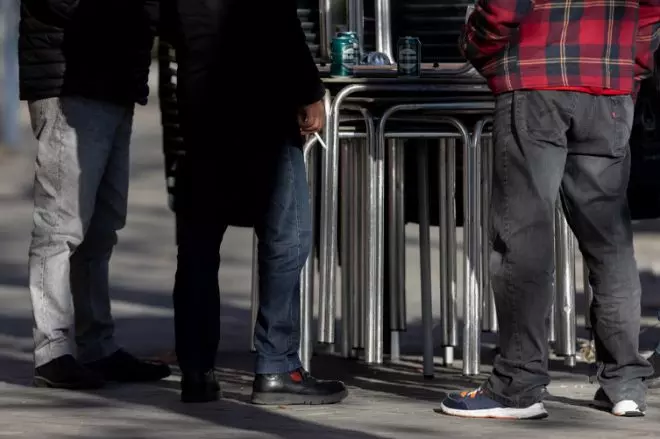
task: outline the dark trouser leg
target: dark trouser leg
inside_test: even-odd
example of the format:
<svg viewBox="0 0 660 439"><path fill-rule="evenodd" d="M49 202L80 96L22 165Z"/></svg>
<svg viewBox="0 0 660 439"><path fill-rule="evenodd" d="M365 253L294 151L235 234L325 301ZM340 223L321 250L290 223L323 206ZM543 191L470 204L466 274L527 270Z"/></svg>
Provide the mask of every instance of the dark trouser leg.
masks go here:
<svg viewBox="0 0 660 439"><path fill-rule="evenodd" d="M589 96L583 112L578 114L569 141L569 153L562 188L562 198L569 223L574 230L589 269L594 298L591 311L595 335L597 358L599 365L598 379L603 389L611 401L632 400L644 404L646 390L642 379L650 376L653 372L648 362L639 355L640 312L641 289L633 248L631 223L626 194L630 168L630 156L627 144L634 111L633 103L629 96L599 97Z"/></svg>
<svg viewBox="0 0 660 439"><path fill-rule="evenodd" d="M214 188L213 183L208 181L213 174L205 165L198 166L193 163L185 163L191 167L181 169L177 178L176 211L178 255L174 291L175 340L177 357L183 373L205 372L214 367L220 334L220 304L218 278L218 272L220 261L220 245L227 226L220 218L218 206L210 206L208 195Z"/></svg>
<svg viewBox="0 0 660 439"><path fill-rule="evenodd" d="M541 400L544 388L550 381L547 368L548 356L548 325L553 294L554 241L553 236L554 211L566 160L566 134L570 121L567 109L571 109L570 94L559 92L516 92L497 96L494 126L494 162L491 206L492 238L491 274L500 330L500 352L495 361L492 375L484 387L489 396L506 405L514 407L527 407Z"/></svg>
<svg viewBox="0 0 660 439"><path fill-rule="evenodd" d="M117 231L123 228L126 222L130 164L129 148L132 131L133 107L124 110L123 120L117 129L110 154L97 191L94 211L84 240L70 259L70 286L75 309L77 356L81 362L88 363L109 357L119 349L114 339L114 324L111 313L109 270L110 258L117 241Z"/></svg>
<svg viewBox="0 0 660 439"><path fill-rule="evenodd" d="M274 145L281 149L273 164L276 170L272 175L272 182L265 187L270 191L265 198L265 210L254 225L259 239L258 249L259 271L259 308L255 331L255 346L257 351L256 374L286 373L301 367L298 351L300 342L300 274L309 254L311 243L311 231L309 195L303 155L296 139L284 145Z"/></svg>

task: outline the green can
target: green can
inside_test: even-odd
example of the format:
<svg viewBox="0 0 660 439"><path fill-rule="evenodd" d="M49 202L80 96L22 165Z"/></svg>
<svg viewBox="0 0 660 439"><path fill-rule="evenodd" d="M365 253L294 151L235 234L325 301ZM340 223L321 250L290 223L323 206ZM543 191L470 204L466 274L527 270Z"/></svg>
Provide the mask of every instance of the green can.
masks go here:
<svg viewBox="0 0 660 439"><path fill-rule="evenodd" d="M354 57L355 59L354 65L358 65L361 63L361 59L360 42L357 33L353 31L343 31L338 34L352 38L353 42Z"/></svg>
<svg viewBox="0 0 660 439"><path fill-rule="evenodd" d="M421 43L419 39L414 37L407 36L399 38L397 45L398 62L397 64L399 76L419 77L421 74Z"/></svg>
<svg viewBox="0 0 660 439"><path fill-rule="evenodd" d="M351 38L354 40L355 40L356 44L360 42L359 41L357 33L353 31L339 31L337 34L337 36L343 37L344 36Z"/></svg>
<svg viewBox="0 0 660 439"><path fill-rule="evenodd" d="M352 75L354 67L358 64L359 54L359 45L357 37L354 32L339 32L333 39L331 45L331 76L338 76L343 77Z"/></svg>

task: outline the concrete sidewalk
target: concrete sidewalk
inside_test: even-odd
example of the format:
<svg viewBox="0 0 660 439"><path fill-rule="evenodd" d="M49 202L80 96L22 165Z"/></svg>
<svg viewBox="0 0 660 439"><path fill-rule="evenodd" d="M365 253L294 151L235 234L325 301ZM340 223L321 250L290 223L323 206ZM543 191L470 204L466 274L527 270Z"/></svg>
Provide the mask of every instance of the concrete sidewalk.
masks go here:
<svg viewBox="0 0 660 439"><path fill-rule="evenodd" d="M586 364L572 370L553 364L555 380L550 388L549 419L532 422L467 421L435 414L433 410L447 391L473 387L481 381L463 379L457 369L439 369L435 381L421 379L421 363L413 354L420 352L420 303L415 226L408 226L409 242L407 268L409 330L403 337L404 350L412 355L403 364L373 368L331 357L315 357L313 367L316 374L327 377L341 375L351 386L351 395L344 404L328 407L262 408L247 404L252 360L249 352L249 297L251 258L251 230L244 229L229 230L222 249L223 261L220 277L222 289L222 343L218 360L226 399L214 404L191 406L178 403L178 377L158 384L115 387L92 393L43 390L31 388L31 313L28 293L26 261L31 223L30 190L34 147L23 112L25 154L0 159L0 436L55 439L78 438L327 438L373 439L380 438L529 438L540 435L550 438L628 438L660 437L660 394L651 394L649 413L645 419L619 419L588 407L588 401L597 388L588 382ZM137 109L133 148L130 212L127 227L122 233L112 264L113 294L118 340L127 348L142 355L161 356L173 348L173 328L170 293L174 275L175 257L172 214L167 210L160 141L159 117L155 95L151 105ZM660 239L660 226L656 223L641 224L635 238L645 292L643 346L649 350L660 336L656 327L655 309L659 307ZM440 303L434 302L435 316ZM437 262L434 283L437 287Z"/></svg>
<svg viewBox="0 0 660 439"><path fill-rule="evenodd" d="M225 400L205 405L184 405L178 402L177 383L174 379L155 385L140 385L110 388L90 394L30 388L26 382L0 385L0 436L61 439L78 437L91 438L301 438L336 438L359 439L394 438L531 438L537 436L552 438L656 438L660 411L660 398L653 396L649 415L642 419L621 419L589 408L586 403L594 390L583 378L568 374L556 374L551 390L553 396L547 405L551 415L547 420L518 422L496 421L471 421L435 414L433 410L446 391L472 384L462 379L456 371L439 370L439 378L431 382L421 381L418 364L407 364L391 368L368 369L332 359L325 365L314 365L325 376L331 368L350 375L351 396L342 404L328 407L260 408L247 403L251 377L244 366L249 364L246 354L239 354L222 361L221 373ZM17 369L29 369L26 364Z"/></svg>

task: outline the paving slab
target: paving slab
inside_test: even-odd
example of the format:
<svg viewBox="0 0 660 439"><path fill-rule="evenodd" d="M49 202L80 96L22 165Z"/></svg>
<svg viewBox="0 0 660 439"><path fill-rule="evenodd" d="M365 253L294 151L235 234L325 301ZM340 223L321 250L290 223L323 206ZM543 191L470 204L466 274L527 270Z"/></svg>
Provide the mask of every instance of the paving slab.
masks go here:
<svg viewBox="0 0 660 439"><path fill-rule="evenodd" d="M489 353L485 350L483 376L468 380L460 375L460 362L450 369L438 367L434 381L421 378L421 317L419 267L416 225L407 226L407 296L409 330L401 337L406 360L400 364L372 367L331 356L316 356L313 361L314 372L323 377L341 376L350 386L350 396L343 404L326 407L266 408L249 405L252 359L249 349L251 250L251 230L230 228L223 245L220 278L222 290L222 339L218 360L225 400L205 405L182 405L178 400L178 374L159 384L116 386L89 393L31 388L32 365L31 312L27 284L27 253L31 224L31 188L35 145L30 135L26 111L21 115L24 149L20 154L0 157L0 436L34 438L228 438L338 438L361 439L392 438L528 438L539 436L551 438L660 438L660 394L650 393L648 417L641 419L619 419L590 407L588 402L597 388L588 382L589 367L583 363L573 370L553 361L553 380L547 405L551 415L547 420L528 422L470 421L438 415L433 412L446 392L477 386L488 371ZM173 349L171 294L175 265L173 218L167 207L157 103L155 94L150 105L137 108L133 141L129 217L112 262L112 291L117 337L124 346L141 355L162 357ZM644 350L652 349L659 336L655 311L660 307L660 222L647 222L638 224L635 239L644 290L644 332L641 339ZM433 281L438 288L438 254L434 244ZM439 322L439 294L434 295L434 314ZM487 344L495 341L492 335L483 336ZM432 230L433 239L437 241L437 230Z"/></svg>

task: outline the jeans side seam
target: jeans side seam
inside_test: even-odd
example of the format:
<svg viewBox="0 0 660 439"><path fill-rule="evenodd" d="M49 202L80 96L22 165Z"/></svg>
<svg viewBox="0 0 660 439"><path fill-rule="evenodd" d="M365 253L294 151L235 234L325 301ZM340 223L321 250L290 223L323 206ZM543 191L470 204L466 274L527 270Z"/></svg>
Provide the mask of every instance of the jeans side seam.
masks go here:
<svg viewBox="0 0 660 439"><path fill-rule="evenodd" d="M513 337L515 341L516 351L518 361L522 356L522 344L520 338L520 332L518 329L518 320L515 316L512 320L514 328L513 333ZM513 272L508 257L505 256L503 261L506 284L509 290L513 282ZM510 204L508 191L505 191L505 233L510 237ZM504 183L508 188L508 142L505 142L504 149ZM514 99L515 110L514 113L514 129L512 135L517 137L515 130L515 126L520 116L519 112L520 106L516 104ZM518 316L517 301L515 300L511 300L510 305L513 311L511 315Z"/></svg>
<svg viewBox="0 0 660 439"><path fill-rule="evenodd" d="M57 192L60 196L57 197L56 206L57 204L57 224L56 228L59 230L62 220L62 185L63 149L64 141L61 127L63 115L60 98L56 98L54 114L55 119L53 123L53 136L55 137L58 144L57 163ZM78 145L74 146L77 150ZM50 112L54 110L49 108ZM76 144L78 140L76 137Z"/></svg>
<svg viewBox="0 0 660 439"><path fill-rule="evenodd" d="M301 248L300 241L300 217L298 201L298 196L296 184L296 171L294 167L291 152L291 147L287 145L286 148L286 152L290 175L290 181L289 181L292 198L292 204L293 204L296 222L296 230L295 234L296 240L296 262L299 263ZM294 308L290 302L289 306L290 318L293 321ZM289 334L289 346L294 343L294 332ZM294 366L287 356L287 366L292 367ZM294 292L294 294L299 294L299 292Z"/></svg>
<svg viewBox="0 0 660 439"><path fill-rule="evenodd" d="M59 98L53 98L53 100L47 100L43 101L47 109L42 113L42 117L47 119L53 117L53 123L50 134L45 141L52 145L54 142L57 147L57 154L56 158L57 168L54 178L53 185L56 189L55 195L56 215L56 221L55 228L59 233L62 222L62 213L63 193L62 189L63 159L64 141L61 128L63 115L61 110ZM40 256L40 277L39 281L40 295L40 308L42 316L49 311L46 302L46 286L45 281L47 266L45 256ZM53 351L52 347L54 340L48 338L48 335L44 334L46 337L46 349L48 361L52 360ZM35 198L35 208L38 203ZM52 239L52 236L47 239Z"/></svg>
<svg viewBox="0 0 660 439"><path fill-rule="evenodd" d="M47 310L45 303L45 282L44 282L46 266L46 262L44 257L40 257L40 278L39 283L40 293L40 304L41 314L43 315ZM52 360L52 346L53 340L49 340L46 334L47 342L46 349L48 358Z"/></svg>
<svg viewBox="0 0 660 439"><path fill-rule="evenodd" d="M510 206L508 168L508 150L509 142L503 142L503 148L502 154L503 184L504 188L503 193L504 203L503 228L505 236L509 237L511 233L510 214ZM517 316L516 300L511 298L511 286L513 282L513 274L508 255L504 253L502 261L503 276L507 290L507 300L512 311L512 316ZM521 358L522 354L522 349L519 332L517 329L518 325L517 318L514 317L511 322L513 328L513 341L516 351L517 359ZM516 131L516 125L518 125L520 105L517 105L518 97L514 94L512 102L512 107L511 111L512 119L512 136L517 136ZM493 399L508 406L518 406L520 403L519 398L509 398L494 394L491 389L487 389L487 393L493 397Z"/></svg>

